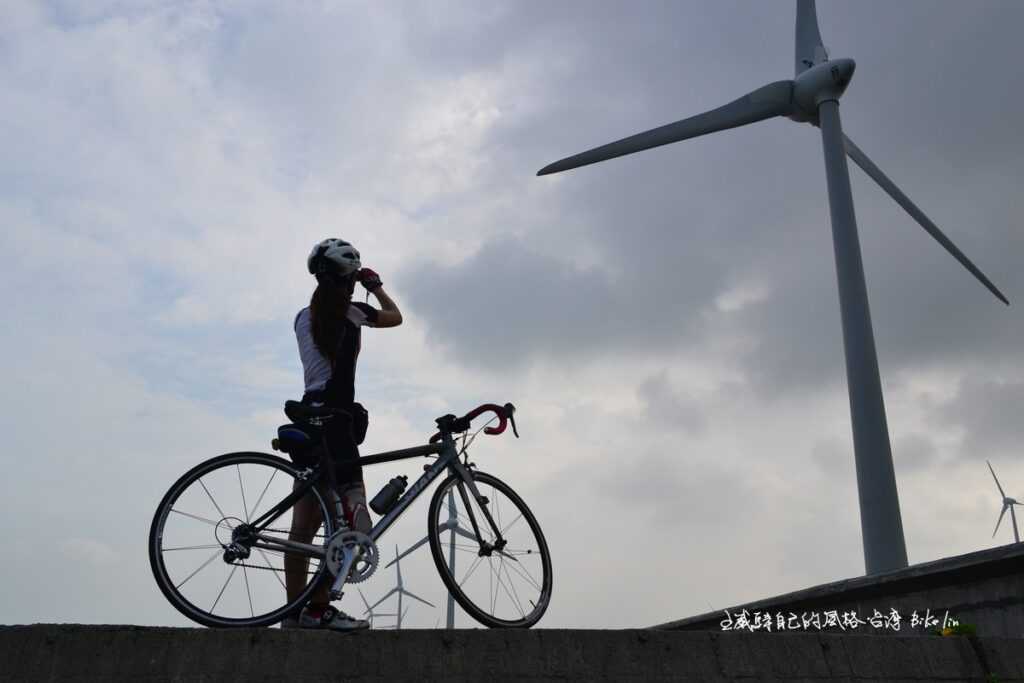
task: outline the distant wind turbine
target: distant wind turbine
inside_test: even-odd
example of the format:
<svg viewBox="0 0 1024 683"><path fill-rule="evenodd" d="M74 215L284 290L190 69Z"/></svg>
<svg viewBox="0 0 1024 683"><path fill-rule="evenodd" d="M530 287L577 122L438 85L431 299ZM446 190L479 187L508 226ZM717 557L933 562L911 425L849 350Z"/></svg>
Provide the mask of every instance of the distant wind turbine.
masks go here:
<svg viewBox="0 0 1024 683"><path fill-rule="evenodd" d="M795 55L795 78L768 84L722 107L568 157L539 170L538 175L550 174L775 117L785 117L821 128L839 293L866 572L872 574L907 566L907 557L885 411L847 165L846 155L865 171L943 247L1002 302L1009 303L1005 296L843 132L839 114L839 101L851 79L856 65L852 59L831 59L821 41L814 0L797 0Z"/></svg>
<svg viewBox="0 0 1024 683"><path fill-rule="evenodd" d="M394 613L382 613L373 611L361 589L358 589L359 594L366 607L364 614L368 614L370 626L373 627L374 617L392 617L397 615Z"/></svg>
<svg viewBox="0 0 1024 683"><path fill-rule="evenodd" d="M447 520L438 526L438 538L446 531L451 531L449 547L449 564L453 577L455 574L455 536L460 535L475 543L477 542L477 538L462 527L458 523L454 497L454 487L448 491L448 506L449 516ZM447 606L446 629L454 629L454 606L455 602L452 594L448 592ZM410 554L429 541L428 537L424 537L405 551L394 560L386 565L387 567Z"/></svg>
<svg viewBox="0 0 1024 683"><path fill-rule="evenodd" d="M994 538L1003 517L1008 509L1010 511L1014 534L1015 542L1020 542L1017 523L1013 506L1022 504L1013 498L1006 496L999 482L989 461L986 460L1002 499L1003 506L993 533Z"/></svg>
<svg viewBox="0 0 1024 683"><path fill-rule="evenodd" d="M403 617L405 613L402 609L402 596L406 595L431 607L435 607L432 603L404 589L400 566L398 551L398 546L395 546L396 560L386 566L393 564L396 566L397 578L397 586L387 593L375 603L371 606L366 607L368 612L388 598L395 594L398 594L397 619L396 629L400 629Z"/></svg>

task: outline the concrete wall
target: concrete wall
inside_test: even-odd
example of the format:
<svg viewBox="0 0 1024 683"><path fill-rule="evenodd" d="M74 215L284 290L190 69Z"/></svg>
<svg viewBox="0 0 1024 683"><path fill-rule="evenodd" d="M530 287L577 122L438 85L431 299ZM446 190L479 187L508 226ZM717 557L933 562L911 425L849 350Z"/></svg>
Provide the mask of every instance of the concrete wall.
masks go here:
<svg viewBox="0 0 1024 683"><path fill-rule="evenodd" d="M983 681L993 673L1001 683L1024 682L1024 641L996 638L932 637L870 637L850 635L629 630L617 631L545 630L516 631L438 630L383 631L348 634L273 629L229 630L152 628L125 626L34 625L0 627L0 681L81 682L130 681L134 683L302 681L464 681L468 682L580 680L617 683L675 681Z"/></svg>
<svg viewBox="0 0 1024 683"><path fill-rule="evenodd" d="M962 622L976 626L978 635L1024 638L1024 542L915 565L901 570L830 583L657 626L658 629L697 630L720 630L726 611L733 616L741 611L800 616L833 609L839 613L855 611L862 620L877 610L884 615L894 608L906 618L915 611L922 616L927 609L941 621L946 613ZM895 635L896 631L865 624L856 630L876 635ZM897 635L928 635L929 628L912 629L905 622ZM841 632L842 628L834 627L827 632Z"/></svg>

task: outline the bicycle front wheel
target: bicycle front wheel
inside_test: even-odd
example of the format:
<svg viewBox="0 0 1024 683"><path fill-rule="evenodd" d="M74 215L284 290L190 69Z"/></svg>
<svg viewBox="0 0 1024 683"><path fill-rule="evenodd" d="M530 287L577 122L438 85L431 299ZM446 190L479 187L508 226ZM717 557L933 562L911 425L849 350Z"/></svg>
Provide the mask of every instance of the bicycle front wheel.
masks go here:
<svg viewBox="0 0 1024 683"><path fill-rule="evenodd" d="M459 475L451 475L436 490L430 504L428 516L428 536L433 558L443 581L454 598L471 617L488 627L529 627L537 623L548 607L552 588L552 570L548 547L536 519L520 497L506 484L495 477L481 472L472 472L473 478L484 501L477 501ZM500 540L484 512L485 508L500 533Z"/></svg>
<svg viewBox="0 0 1024 683"><path fill-rule="evenodd" d="M289 460L261 453L231 453L203 462L186 473L171 487L157 508L150 530L149 553L152 571L159 588L176 609L192 620L210 627L265 626L276 623L306 602L327 572L326 562L309 555L253 546L247 558L225 556L235 528L258 518L292 492L298 470ZM314 488L292 508L273 521L262 533L269 539L289 539L291 532L293 511L303 504L312 522L294 540L322 546L332 530L331 516L322 494ZM318 529L308 528L316 524L317 514L321 521ZM289 585L295 598L288 599Z"/></svg>

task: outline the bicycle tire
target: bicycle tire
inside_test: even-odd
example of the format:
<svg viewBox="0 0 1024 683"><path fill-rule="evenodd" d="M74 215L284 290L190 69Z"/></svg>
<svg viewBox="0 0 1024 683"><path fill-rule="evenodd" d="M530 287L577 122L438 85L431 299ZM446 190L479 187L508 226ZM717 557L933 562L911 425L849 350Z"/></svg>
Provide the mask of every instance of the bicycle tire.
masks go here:
<svg viewBox="0 0 1024 683"><path fill-rule="evenodd" d="M215 556L223 552L223 536L230 536L230 519L244 519L257 512L269 509L290 493L299 468L283 458L258 452L237 452L218 456L198 464L183 475L171 486L158 505L150 528L148 546L151 570L160 590L172 605L189 619L210 627L256 627L274 624L298 609L309 599L328 570L325 562L320 561L311 573L307 567L308 583L295 600L288 602L286 592L279 598L284 604L256 614L251 587L249 567L271 570L283 589L283 553L257 549L251 555L252 561L263 561L266 567L254 567L245 560L235 565L212 607L207 609L197 606L195 595L184 595L182 587L207 566L233 565ZM170 532L167 526L172 511L178 513L174 518L185 517L213 527L213 538L203 545L192 547L164 547L165 535L193 535L187 522L182 524L183 531ZM242 500L243 515L225 515L221 504L217 502L203 478L219 472L217 479L212 477L211 485L232 474L228 469L235 469ZM249 616L235 617L214 613L239 566L241 566L250 610ZM206 563L177 585L169 573L167 553L188 550L213 551ZM216 509L207 517L173 508L188 492L188 503L201 494L195 486L197 482L213 504L209 509ZM259 472L259 478L268 477L263 493L250 509L245 494L244 480L250 477L250 471ZM313 495L323 518L321 535L328 538L333 530L332 517L322 495L314 487L308 495ZM279 473L283 475L266 505L261 505ZM210 530L197 525L196 538L209 537ZM256 466L255 471L247 468L245 479L240 468L244 465ZM281 559L282 570L277 569L271 556ZM279 602L276 597L269 600L269 604L275 605ZM274 529L284 537L287 529ZM288 523L279 519L275 526ZM270 582L274 592L279 589ZM262 595L257 600L267 602Z"/></svg>
<svg viewBox="0 0 1024 683"><path fill-rule="evenodd" d="M524 546L520 541L523 534L518 534L517 543L508 551L523 559L514 566L499 553L497 570L494 565L494 555L477 559L461 580L454 575L455 568L449 564L458 549L465 558L479 550L471 545L477 542L468 517L463 513L458 524L475 537L473 541L463 541L463 548L458 548L454 541L455 533L443 528L451 513L441 509L450 490L453 494L458 518L458 505L465 507L464 500L457 490L461 483L472 503L475 516L485 540L494 535L458 474L452 474L435 491L428 510L428 537L432 555L442 580L453 597L470 616L483 625L493 628L529 628L538 622L549 605L552 587L552 570L549 550L536 518L518 495L506 484L492 475L474 471L472 476L494 515L498 492L509 500L520 514L503 531L503 536L516 525L520 517L526 520L530 537ZM488 562L489 581L496 576L501 584L503 572L512 587L504 586L505 603L520 614L509 619L497 615L498 603L502 602L501 592L496 589L488 594L489 605L480 605L482 591L473 587L474 597L466 586L478 564ZM535 598L522 599L514 584L516 577L523 579L531 594L536 591ZM528 559L533 567L538 567L543 577L538 581L524 562ZM527 612L522 605L529 601L533 608ZM495 523L501 528L500 515L495 515ZM452 535L445 541L441 535L446 532Z"/></svg>

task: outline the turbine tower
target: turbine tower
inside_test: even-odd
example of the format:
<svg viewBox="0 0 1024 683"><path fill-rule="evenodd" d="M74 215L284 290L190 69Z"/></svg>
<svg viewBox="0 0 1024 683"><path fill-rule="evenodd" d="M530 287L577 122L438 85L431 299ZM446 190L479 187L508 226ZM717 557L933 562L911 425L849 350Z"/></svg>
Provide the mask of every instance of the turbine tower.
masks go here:
<svg viewBox="0 0 1024 683"><path fill-rule="evenodd" d="M400 567L398 552L398 546L395 547L396 556L396 560L388 564L395 564L397 576L397 586L387 593L371 606L366 607L368 613L375 607L394 594L398 594L397 617L396 629L400 629L404 615L408 608L403 613L402 606L402 596L406 595L423 603L434 608L433 604L406 590L404 588Z"/></svg>
<svg viewBox="0 0 1024 683"><path fill-rule="evenodd" d="M1020 541L1017 523L1013 506L1022 504L1013 498L1006 496L999 482L989 461L986 460L1002 499L1003 506L993 533L994 538L1005 512L1009 509L1013 526L1015 543L1019 543Z"/></svg>
<svg viewBox="0 0 1024 683"><path fill-rule="evenodd" d="M775 117L787 117L797 122L806 122L821 128L838 283L866 573L874 574L907 566L907 557L877 359L846 159L850 158L872 178L940 244L1003 303L1009 303L1004 295L842 131L838 104L855 71L853 59L831 59L821 41L814 0L797 0L795 47L795 79L772 82L722 107L613 142L555 162L538 171L538 176L554 173Z"/></svg>
<svg viewBox="0 0 1024 683"><path fill-rule="evenodd" d="M454 498L453 488L448 491L448 509L449 515L447 520L438 526L438 538L446 531L451 531L449 546L449 565L454 576L455 574L455 535L463 536L476 544L477 538L458 524L457 515ZM446 629L454 629L454 596L449 592L447 602ZM428 542L428 537L424 537L399 555L385 567L389 567Z"/></svg>

